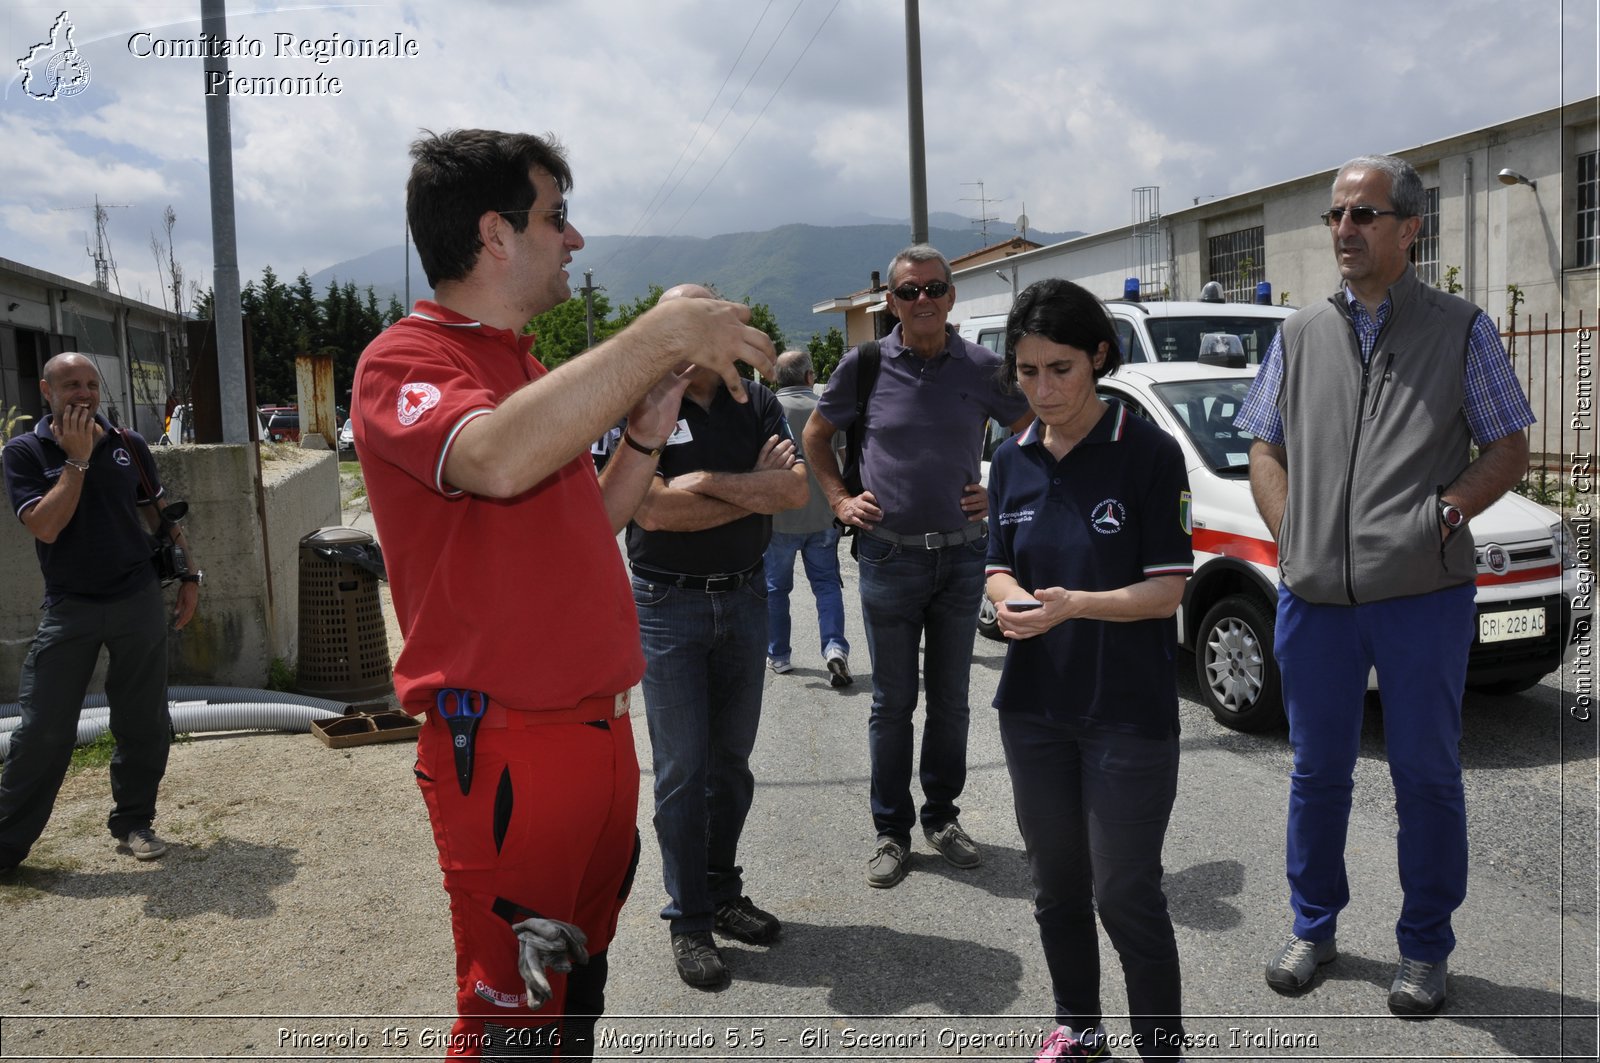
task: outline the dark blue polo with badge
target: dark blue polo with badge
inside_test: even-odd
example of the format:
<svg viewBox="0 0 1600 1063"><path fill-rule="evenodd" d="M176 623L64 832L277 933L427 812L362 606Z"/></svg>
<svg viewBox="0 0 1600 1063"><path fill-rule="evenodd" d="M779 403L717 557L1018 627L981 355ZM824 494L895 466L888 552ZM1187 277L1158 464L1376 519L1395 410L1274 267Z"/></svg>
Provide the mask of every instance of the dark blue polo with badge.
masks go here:
<svg viewBox="0 0 1600 1063"><path fill-rule="evenodd" d="M1179 445L1157 427L1130 414L1122 404L1108 400L1108 409L1089 434L1058 462L1040 442L1038 421L996 450L990 471L988 574L1009 571L1028 592L1049 587L1089 591L1112 591L1159 575L1189 575L1194 565L1189 527L1189 487ZM1174 618L1124 622L1072 618L1040 636L1011 643L993 705L1001 711L1037 714L1117 731L1163 737L1178 731L1175 655L1177 642Z"/></svg>
<svg viewBox="0 0 1600 1063"><path fill-rule="evenodd" d="M95 417L104 434L94 444L76 512L52 544L35 539L36 550L44 577L46 606L66 597L98 601L117 601L139 591L156 579L150 535L139 508L149 503L141 481L140 466L152 485L159 485L159 477L146 442L135 432L119 433L103 415ZM46 417L34 430L11 439L4 447L4 469L14 513L18 516L45 496L61 476L67 457L51 431L51 417Z"/></svg>

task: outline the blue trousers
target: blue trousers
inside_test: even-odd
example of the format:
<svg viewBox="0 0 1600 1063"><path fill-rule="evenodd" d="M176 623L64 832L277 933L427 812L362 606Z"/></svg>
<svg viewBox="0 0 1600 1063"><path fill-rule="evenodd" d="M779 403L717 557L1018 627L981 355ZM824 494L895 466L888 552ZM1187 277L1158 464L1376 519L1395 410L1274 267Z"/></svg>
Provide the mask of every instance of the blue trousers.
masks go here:
<svg viewBox="0 0 1600 1063"><path fill-rule="evenodd" d="M66 599L46 608L23 666L19 688L21 715L0 780L0 867L20 863L43 832L70 762L84 696L102 646L108 649L106 681L110 728L117 744L109 770L114 806L106 825L117 839L153 824L158 790L166 768L172 731L166 694L168 621L160 587L153 578L146 588L124 599L107 603Z"/></svg>
<svg viewBox="0 0 1600 1063"><path fill-rule="evenodd" d="M1395 933L1402 956L1437 963L1456 946L1450 916L1465 898L1467 883L1467 826L1459 752L1462 702L1468 653L1473 636L1475 586L1467 584L1433 593L1349 606L1311 604L1280 586L1275 651L1280 669L1294 757L1288 816L1286 860L1295 935L1314 942L1334 937L1338 914L1350 901L1344 854L1369 670L1376 668L1382 696L1384 734L1398 820L1398 865L1403 902Z"/></svg>
<svg viewBox="0 0 1600 1063"><path fill-rule="evenodd" d="M660 912L673 934L712 930L717 905L742 895L742 868L737 865L737 847L753 797L754 781L748 762L758 731L764 675L765 602L764 581L758 576L730 593L684 590L634 577L633 586L646 665L643 688L653 759L655 805L654 824L662 855L663 880L669 903Z"/></svg>
<svg viewBox="0 0 1600 1063"><path fill-rule="evenodd" d="M969 677L988 539L935 550L905 547L862 535L857 547L864 626L872 662L873 699L869 724L871 771L871 809L877 834L907 843L919 815L910 790L914 751L913 713L918 699L919 645L925 641L921 670L926 700L919 773L924 799L919 818L926 829L938 829L959 815L956 800L964 788L969 717Z"/></svg>
<svg viewBox="0 0 1600 1063"><path fill-rule="evenodd" d="M794 583L794 561L796 553L800 554L808 582L815 598L820 634L820 651L825 658L833 651L848 655L850 647L845 637L842 581L837 553L839 529L830 527L822 531L806 534L772 533L764 560L767 585L767 656L776 660L788 661L792 654L789 602Z"/></svg>
<svg viewBox="0 0 1600 1063"><path fill-rule="evenodd" d="M1161 739L1107 731L1029 714L1000 712L1000 732L1034 889L1036 918L1055 997L1056 1021L1079 1032L1101 1027L1100 970L1096 912L1118 954L1124 974L1132 1029L1141 1058L1164 1058L1182 1055L1181 976L1175 936L1162 886L1161 853L1178 783L1179 745L1176 733Z"/></svg>

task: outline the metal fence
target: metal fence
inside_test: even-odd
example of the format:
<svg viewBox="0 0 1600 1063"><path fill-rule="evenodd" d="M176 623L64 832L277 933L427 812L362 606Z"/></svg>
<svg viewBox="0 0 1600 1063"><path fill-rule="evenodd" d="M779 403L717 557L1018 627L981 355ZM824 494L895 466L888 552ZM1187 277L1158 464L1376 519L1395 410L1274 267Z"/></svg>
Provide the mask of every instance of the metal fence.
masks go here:
<svg viewBox="0 0 1600 1063"><path fill-rule="evenodd" d="M1571 506L1580 496L1594 497L1596 470L1594 321L1579 310L1572 321L1565 312L1554 318L1512 317L1509 328L1497 321L1501 336L1538 421L1529 431L1531 461L1522 492L1547 505Z"/></svg>

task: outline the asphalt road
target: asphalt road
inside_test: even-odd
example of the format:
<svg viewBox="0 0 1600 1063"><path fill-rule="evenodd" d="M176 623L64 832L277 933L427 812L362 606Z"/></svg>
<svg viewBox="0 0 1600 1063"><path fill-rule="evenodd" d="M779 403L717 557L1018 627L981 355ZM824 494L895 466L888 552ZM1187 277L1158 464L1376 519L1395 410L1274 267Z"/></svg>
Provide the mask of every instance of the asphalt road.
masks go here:
<svg viewBox="0 0 1600 1063"><path fill-rule="evenodd" d="M1264 985L1262 967L1289 927L1281 857L1290 756L1285 734L1244 735L1221 728L1197 700L1190 656L1181 656L1182 763L1179 793L1165 852L1166 885L1184 964L1190 1058L1442 1059L1595 1058L1597 1025L1596 722L1575 720L1557 675L1522 696L1467 698L1464 746L1473 863L1467 902L1458 913L1447 1010L1432 1021L1401 1021L1387 1013L1385 998L1397 957L1392 928L1398 912L1392 793L1385 764L1380 708L1369 704L1347 851L1353 900L1340 922L1340 957L1308 996L1283 998ZM640 807L645 857L616 942L601 1053L616 1058L870 1059L1031 1058L1038 1038L1052 1027L1050 989L1031 913L1030 889L991 701L1005 647L975 636L969 781L960 818L985 853L981 869L951 868L917 836L909 878L892 890L869 889L863 876L874 838L867 808L870 681L853 564L845 557L846 601L857 684L841 692L830 688L816 645L815 614L802 577L794 595L795 672L769 677L754 765L758 786L741 853L749 895L786 922L783 938L769 949L724 941L732 982L715 993L688 988L675 975L660 907L659 855L651 837L648 770ZM1113 948L1101 936L1104 1003L1112 1035L1127 1034L1126 1003ZM635 730L647 766L648 738L642 719Z"/></svg>

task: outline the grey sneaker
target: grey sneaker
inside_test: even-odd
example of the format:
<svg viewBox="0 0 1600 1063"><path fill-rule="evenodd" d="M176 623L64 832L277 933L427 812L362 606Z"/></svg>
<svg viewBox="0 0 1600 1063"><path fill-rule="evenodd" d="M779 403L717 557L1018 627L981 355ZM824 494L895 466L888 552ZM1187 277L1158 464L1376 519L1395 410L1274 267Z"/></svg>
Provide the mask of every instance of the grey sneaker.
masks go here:
<svg viewBox="0 0 1600 1063"><path fill-rule="evenodd" d="M775 674L786 674L794 670L790 659L781 659L768 657L767 662L768 668Z"/></svg>
<svg viewBox="0 0 1600 1063"><path fill-rule="evenodd" d="M1317 968L1337 958L1336 939L1330 938L1321 942L1312 942L1292 935L1266 967L1265 974L1267 983L1274 989L1282 992L1297 993L1309 988L1315 976Z"/></svg>
<svg viewBox="0 0 1600 1063"><path fill-rule="evenodd" d="M928 840L950 864L959 868L968 869L978 867L982 863L981 852L955 819L935 830L925 828L924 833Z"/></svg>
<svg viewBox="0 0 1600 1063"><path fill-rule="evenodd" d="M829 657L826 662L827 669L830 675L830 685L834 688L842 688L850 685L854 682L848 666L848 660L844 655Z"/></svg>
<svg viewBox="0 0 1600 1063"><path fill-rule="evenodd" d="M1430 963L1402 956L1388 998L1388 1006L1394 1014L1404 1016L1432 1015L1442 1007L1446 997L1447 960Z"/></svg>
<svg viewBox="0 0 1600 1063"><path fill-rule="evenodd" d="M164 855L167 850L167 844L149 827L132 831L123 842L137 860L145 861L156 859Z"/></svg>
<svg viewBox="0 0 1600 1063"><path fill-rule="evenodd" d="M722 984L727 978L727 969L709 931L671 934L671 944L676 967L681 979L688 985L698 988L713 988Z"/></svg>
<svg viewBox="0 0 1600 1063"><path fill-rule="evenodd" d="M876 852L869 861L867 871L867 883L874 888L890 888L898 884L907 874L909 863L909 854L906 846L890 837L879 837Z"/></svg>

